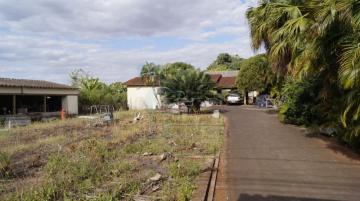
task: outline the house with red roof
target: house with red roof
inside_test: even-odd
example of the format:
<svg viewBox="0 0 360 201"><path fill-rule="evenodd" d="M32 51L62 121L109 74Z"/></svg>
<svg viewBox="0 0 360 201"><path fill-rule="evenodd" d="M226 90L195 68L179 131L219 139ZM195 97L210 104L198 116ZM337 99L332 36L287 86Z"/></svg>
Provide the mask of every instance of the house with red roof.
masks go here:
<svg viewBox="0 0 360 201"><path fill-rule="evenodd" d="M127 98L128 108L134 110L153 109L157 109L162 107L163 101L161 100L161 96L162 88L159 81L156 81L156 82L152 84L146 83L146 81L141 77L135 77L131 79L124 83L127 87Z"/></svg>
<svg viewBox="0 0 360 201"><path fill-rule="evenodd" d="M150 84L146 83L142 77L135 77L124 83L127 87L127 100L129 109L137 110L148 109L157 109L162 107L164 103L162 99L163 88L161 86L160 81L156 81L155 84ZM236 84L236 78L239 71L216 71L212 72L205 72L211 76L211 80L215 83L218 93L222 93L226 91L230 92L237 89Z"/></svg>

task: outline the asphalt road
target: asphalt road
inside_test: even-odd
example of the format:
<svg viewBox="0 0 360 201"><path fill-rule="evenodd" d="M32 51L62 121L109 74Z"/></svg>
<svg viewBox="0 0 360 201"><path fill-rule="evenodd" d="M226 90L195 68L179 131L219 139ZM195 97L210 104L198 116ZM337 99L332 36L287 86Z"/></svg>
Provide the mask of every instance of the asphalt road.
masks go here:
<svg viewBox="0 0 360 201"><path fill-rule="evenodd" d="M350 152L345 148L332 141L306 133L304 129L280 123L276 114L271 114L251 106L224 106L225 114L228 118L228 134L225 145L225 150L222 155L215 194L215 200L220 201L230 200L241 201L337 201L341 200L360 201L360 163L358 155Z"/></svg>

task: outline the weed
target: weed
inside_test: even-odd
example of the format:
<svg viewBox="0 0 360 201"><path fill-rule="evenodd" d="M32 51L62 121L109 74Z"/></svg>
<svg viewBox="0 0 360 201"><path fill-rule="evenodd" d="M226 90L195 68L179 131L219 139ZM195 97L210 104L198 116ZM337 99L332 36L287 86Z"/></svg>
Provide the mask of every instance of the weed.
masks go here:
<svg viewBox="0 0 360 201"><path fill-rule="evenodd" d="M200 168L204 163L198 160L182 159L176 162L171 158L159 163L152 157L145 158L137 155L147 152L159 155L166 152L170 152L176 157L180 155L211 155L218 151L222 142L223 132L223 119L215 119L208 115L174 115L165 113L141 111L145 118L135 123L130 123L135 113L127 111L114 114L120 120L108 127L100 128L87 127L88 121L73 119L43 123L38 123L22 128L13 128L10 135L5 134L0 136L0 151L7 153L0 160L5 168L10 163L8 155L15 154L20 163L27 163L29 156L28 152L40 155L42 160L47 160L41 165L44 167L35 169L39 183L21 186L16 192L8 192L12 190L4 185L8 183L1 183L0 190L0 200L88 200L100 201L107 200L133 200L134 196L142 192L149 193L149 186L148 179L157 173L161 173L163 177L157 185L161 185L159 190L150 194L156 196L165 196L160 199L171 200L190 200L195 187L194 181L200 172ZM21 183L21 178L9 178L16 184ZM30 167L26 165L15 168Z"/></svg>
<svg viewBox="0 0 360 201"><path fill-rule="evenodd" d="M4 127L5 125L5 118L4 117L0 117L0 127Z"/></svg>
<svg viewBox="0 0 360 201"><path fill-rule="evenodd" d="M7 177L11 175L10 162L10 158L7 153L0 152L0 178L3 177Z"/></svg>

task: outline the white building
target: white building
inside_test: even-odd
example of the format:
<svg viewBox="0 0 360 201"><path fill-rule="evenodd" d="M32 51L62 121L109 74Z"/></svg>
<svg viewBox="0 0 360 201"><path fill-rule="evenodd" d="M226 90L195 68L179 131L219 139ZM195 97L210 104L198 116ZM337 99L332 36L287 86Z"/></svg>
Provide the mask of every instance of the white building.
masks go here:
<svg viewBox="0 0 360 201"><path fill-rule="evenodd" d="M135 78L128 80L125 84L127 87L127 101L129 109L135 110L150 109L155 109L160 108L162 104L161 97L160 95L162 91L160 86L156 85L147 85L141 77L135 77Z"/></svg>

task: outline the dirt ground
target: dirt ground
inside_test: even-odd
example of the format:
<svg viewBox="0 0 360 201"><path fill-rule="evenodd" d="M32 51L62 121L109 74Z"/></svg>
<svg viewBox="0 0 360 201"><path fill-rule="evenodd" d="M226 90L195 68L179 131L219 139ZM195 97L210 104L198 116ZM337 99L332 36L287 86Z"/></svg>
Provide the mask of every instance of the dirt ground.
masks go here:
<svg viewBox="0 0 360 201"><path fill-rule="evenodd" d="M190 199L193 192L196 188L195 181L198 175L211 169L208 165L208 160L218 152L222 144L224 128L223 118L217 119L208 114L190 115L177 115L159 112L141 111L142 115L141 121L134 121L134 117L137 112L123 112L116 114L116 122L109 124L100 124L96 121L80 119L71 119L46 123L38 123L22 128L11 129L9 133L3 133L0 137L0 200L17 200L21 199L36 200L61 200L66 198L72 200L107 200L112 199L131 200L137 197L147 200L181 200Z"/></svg>

